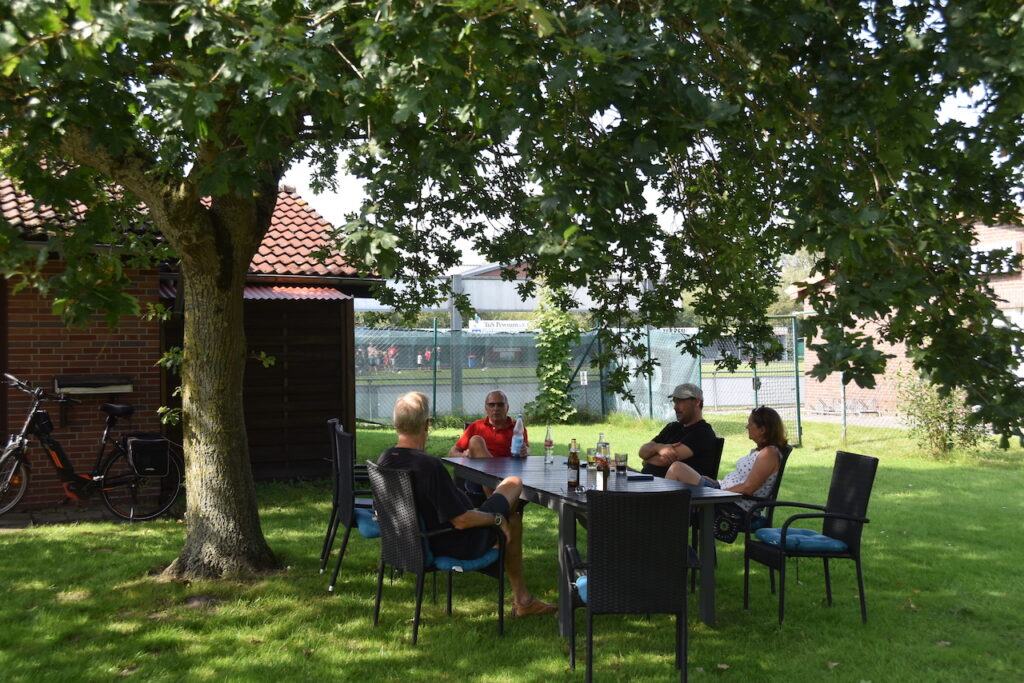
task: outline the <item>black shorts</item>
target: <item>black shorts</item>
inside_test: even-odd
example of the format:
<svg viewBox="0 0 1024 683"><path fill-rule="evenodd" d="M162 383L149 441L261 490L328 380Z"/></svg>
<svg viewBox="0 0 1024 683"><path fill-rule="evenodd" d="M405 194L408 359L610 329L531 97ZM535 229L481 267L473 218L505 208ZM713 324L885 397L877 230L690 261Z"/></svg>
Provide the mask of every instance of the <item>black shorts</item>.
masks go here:
<svg viewBox="0 0 1024 683"><path fill-rule="evenodd" d="M502 515L507 519L510 515L510 506L505 496L498 493L493 494L478 507L478 510Z"/></svg>
<svg viewBox="0 0 1024 683"><path fill-rule="evenodd" d="M431 539L431 548L435 555L451 557L459 559L474 559L481 556L496 545L497 541L496 534L501 532L497 526L488 526L453 531L436 536ZM507 499L501 494L495 493L476 509L483 512L494 514L500 514L508 520L510 513L510 507Z"/></svg>

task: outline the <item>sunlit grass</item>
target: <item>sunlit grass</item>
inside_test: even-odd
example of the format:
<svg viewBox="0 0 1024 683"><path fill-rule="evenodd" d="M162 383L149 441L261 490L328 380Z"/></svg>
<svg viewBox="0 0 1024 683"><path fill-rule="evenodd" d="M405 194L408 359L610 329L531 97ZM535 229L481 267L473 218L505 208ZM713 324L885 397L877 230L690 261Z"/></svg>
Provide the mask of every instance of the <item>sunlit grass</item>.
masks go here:
<svg viewBox="0 0 1024 683"><path fill-rule="evenodd" d="M286 569L252 581L164 583L156 576L182 546L184 526L171 520L136 525L93 523L43 527L0 534L0 577L6 592L0 608L0 668L4 680L310 680L571 681L583 676L568 671L565 641L557 636L555 619L507 621L505 638L496 637L493 580L479 575L457 576L454 616L445 616L441 586L438 605L425 601L419 647L411 647L412 577L385 583L380 627L371 627L378 543L352 537L335 596L326 594L327 577L318 574L318 553L331 502L328 482L263 484L258 487L264 532ZM861 625L852 563L833 563L834 608L825 606L821 564L805 560L790 569L785 626L777 627L776 597L769 592L766 570L753 569L750 612L742 610L742 543L719 546L718 627L709 629L691 614L690 676L694 681L728 676L743 680L1018 680L1024 668L1024 632L1018 627L1024 551L1018 543L1024 508L1021 450L985 452L938 462L918 457L916 447L898 431L857 429L844 448L881 458L864 541L869 624ZM672 676L672 621L666 617L605 617L597 619L597 680L666 680ZM782 489L782 498L824 503L840 433L836 425L807 424L803 447L793 453ZM532 505L526 515L527 581L544 599L555 599L557 525L553 513ZM633 453L662 426L615 417L603 425L553 428L560 456L573 436L587 446L603 431L613 447ZM740 415L711 421L727 439L723 471L748 450ZM389 430L359 430L359 457L371 458L394 441ZM459 433L453 429L434 431L427 449L443 455ZM657 542L660 520L639 531Z"/></svg>

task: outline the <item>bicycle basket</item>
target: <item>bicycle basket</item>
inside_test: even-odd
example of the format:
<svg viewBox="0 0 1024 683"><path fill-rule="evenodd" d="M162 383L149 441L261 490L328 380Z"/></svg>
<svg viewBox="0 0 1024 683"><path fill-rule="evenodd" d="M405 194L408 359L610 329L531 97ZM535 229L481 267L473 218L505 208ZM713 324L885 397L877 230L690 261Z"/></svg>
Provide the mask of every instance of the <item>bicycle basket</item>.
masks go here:
<svg viewBox="0 0 1024 683"><path fill-rule="evenodd" d="M168 474L170 458L169 440L157 434L139 434L126 437L126 447L129 461L136 474L144 476L164 476Z"/></svg>

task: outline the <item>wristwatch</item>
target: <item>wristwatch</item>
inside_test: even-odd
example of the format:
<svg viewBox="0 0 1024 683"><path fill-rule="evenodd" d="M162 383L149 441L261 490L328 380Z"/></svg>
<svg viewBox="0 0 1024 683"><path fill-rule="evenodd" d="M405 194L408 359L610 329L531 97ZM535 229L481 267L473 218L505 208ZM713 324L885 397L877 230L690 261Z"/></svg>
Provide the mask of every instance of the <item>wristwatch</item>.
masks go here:
<svg viewBox="0 0 1024 683"><path fill-rule="evenodd" d="M500 514L495 514L494 521L494 525L497 526L501 526L501 525L503 521L503 516Z"/></svg>

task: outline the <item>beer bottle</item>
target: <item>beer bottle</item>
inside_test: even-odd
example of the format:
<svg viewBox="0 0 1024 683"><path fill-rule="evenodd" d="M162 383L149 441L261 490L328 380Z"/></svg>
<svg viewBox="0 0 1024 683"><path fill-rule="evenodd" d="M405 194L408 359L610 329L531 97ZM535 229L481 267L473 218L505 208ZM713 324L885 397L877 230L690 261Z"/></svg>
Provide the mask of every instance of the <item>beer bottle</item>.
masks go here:
<svg viewBox="0 0 1024 683"><path fill-rule="evenodd" d="M570 492L579 487L580 479L580 466L579 449L576 438L573 438L569 446L568 468L567 475L567 485Z"/></svg>
<svg viewBox="0 0 1024 683"><path fill-rule="evenodd" d="M610 473L610 450L608 442L602 442L600 451L597 456L597 485L599 490L607 490Z"/></svg>

